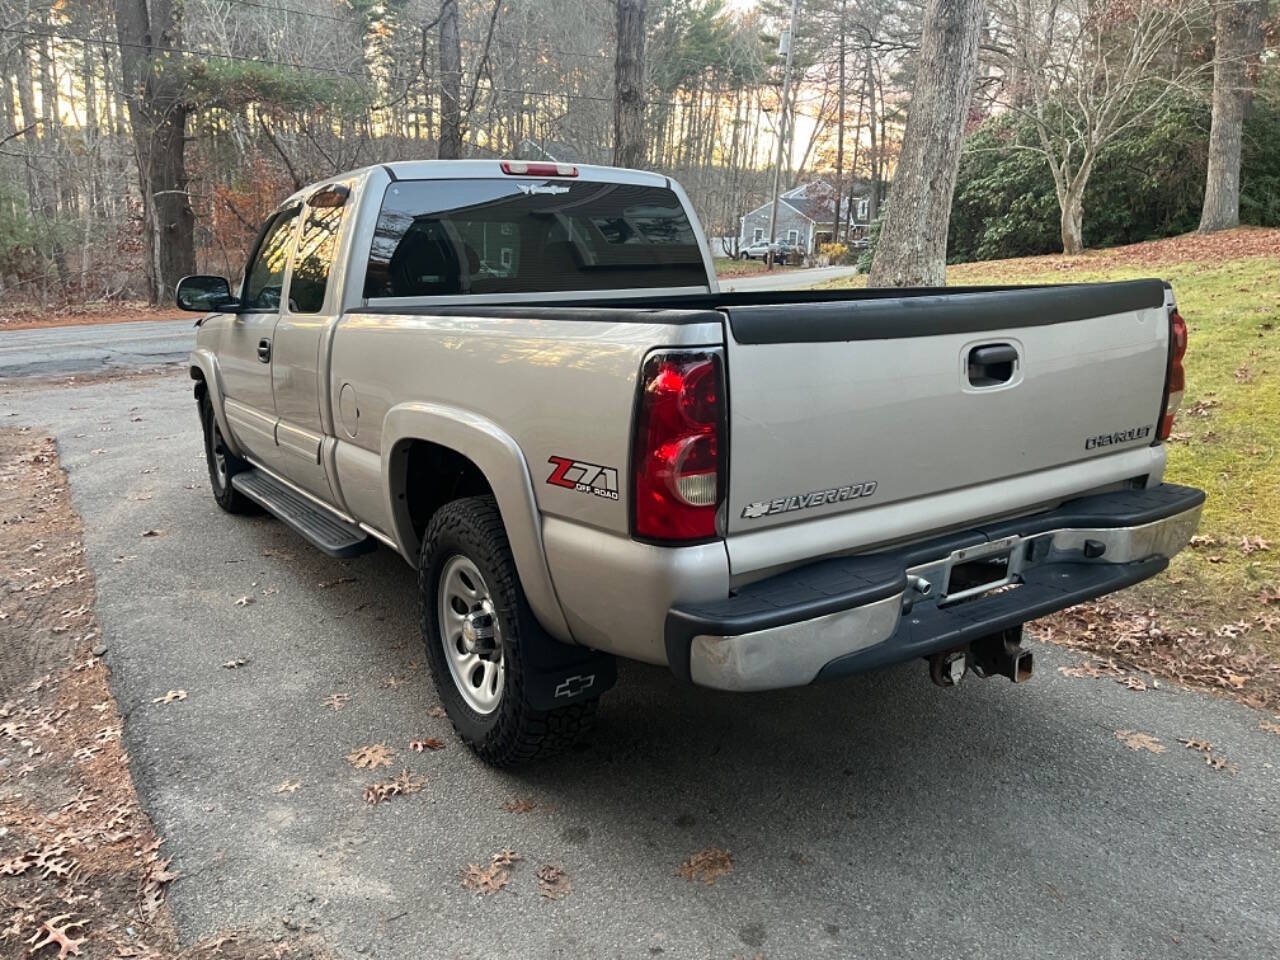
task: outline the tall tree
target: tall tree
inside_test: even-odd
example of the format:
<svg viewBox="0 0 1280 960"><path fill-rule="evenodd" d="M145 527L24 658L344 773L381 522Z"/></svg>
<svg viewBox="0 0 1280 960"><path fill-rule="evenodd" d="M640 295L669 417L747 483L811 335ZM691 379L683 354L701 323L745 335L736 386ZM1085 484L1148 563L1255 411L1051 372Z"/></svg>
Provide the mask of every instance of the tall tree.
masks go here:
<svg viewBox="0 0 1280 960"><path fill-rule="evenodd" d="M644 61L646 0L616 0L616 44L614 90L614 139L613 162L617 167L639 167L645 159L644 120Z"/></svg>
<svg viewBox="0 0 1280 960"><path fill-rule="evenodd" d="M195 272L194 215L190 201L185 160L185 130L190 108L184 97L182 70L171 54L180 37L182 3L168 0L116 0L115 10L125 95L136 156L145 230L146 272L149 299L157 304L170 298L181 276Z"/></svg>
<svg viewBox="0 0 1280 960"><path fill-rule="evenodd" d="M916 75L901 152L889 200L889 205L868 279L872 286L942 285L945 281L945 261L948 221L977 61L978 42L984 11L984 0L928 0L925 8Z"/></svg>
<svg viewBox="0 0 1280 960"><path fill-rule="evenodd" d="M462 73L457 0L442 0L439 27L439 63L441 96L440 119L440 132L437 155L439 159L456 159L461 156L462 138L462 114L461 91Z"/></svg>
<svg viewBox="0 0 1280 960"><path fill-rule="evenodd" d="M1239 221L1241 148L1244 117L1253 93L1254 75L1263 44L1262 24L1266 15L1267 0L1219 0L1215 12L1215 47L1211 129L1210 133L1207 178L1199 232L1208 233L1237 226Z"/></svg>
<svg viewBox="0 0 1280 960"><path fill-rule="evenodd" d="M991 47L1008 77L1016 78L1022 87L1005 91L1007 108L1031 121L1035 141L1009 143L1009 149L1029 150L1043 155L1050 169L1060 210L1060 229L1064 254L1075 255L1083 250L1083 211L1086 186L1102 148L1158 111L1177 92L1193 85L1204 66L1174 56L1177 47L1190 45L1205 8L1199 0L992 0L997 27Z"/></svg>

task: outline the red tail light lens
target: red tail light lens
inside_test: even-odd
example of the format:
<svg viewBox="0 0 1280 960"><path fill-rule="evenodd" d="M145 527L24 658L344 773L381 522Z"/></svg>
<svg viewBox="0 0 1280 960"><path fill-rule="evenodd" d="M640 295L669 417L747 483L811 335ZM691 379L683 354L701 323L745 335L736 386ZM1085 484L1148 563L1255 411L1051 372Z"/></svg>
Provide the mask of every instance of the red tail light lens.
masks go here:
<svg viewBox="0 0 1280 960"><path fill-rule="evenodd" d="M633 530L637 537L670 542L703 540L716 537L715 516L724 492L724 396L722 367L718 355L701 353L653 355L644 365L632 455L633 491Z"/></svg>
<svg viewBox="0 0 1280 960"><path fill-rule="evenodd" d="M1175 309L1170 316L1170 362L1165 394L1167 398L1162 412L1158 440L1167 440L1171 433L1177 412L1181 404L1185 387L1185 374L1183 362L1188 343L1188 331L1184 320Z"/></svg>

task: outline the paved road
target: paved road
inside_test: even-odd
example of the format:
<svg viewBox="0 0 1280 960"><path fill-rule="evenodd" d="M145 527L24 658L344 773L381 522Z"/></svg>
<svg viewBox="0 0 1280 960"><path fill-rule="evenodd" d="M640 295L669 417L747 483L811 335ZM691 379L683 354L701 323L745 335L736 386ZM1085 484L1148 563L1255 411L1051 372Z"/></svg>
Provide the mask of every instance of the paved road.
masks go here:
<svg viewBox="0 0 1280 960"><path fill-rule="evenodd" d="M1071 679L1056 672L1073 655L1038 646L1036 679L1027 685L974 680L951 692L930 687L922 664L808 689L742 697L685 688L662 669L625 665L589 749L532 769L498 773L477 763L428 709L438 701L418 644L414 572L386 550L346 563L319 556L272 519L224 516L210 500L188 383L176 376L0 395L0 422L55 430L85 534L112 675L137 785L181 876L169 893L184 943L238 925L292 937L295 925L314 926L339 957L576 958L852 958L1274 958L1280 932L1280 738L1259 729L1260 715L1222 699L1170 688L1135 694L1109 679ZM398 751L381 780L405 766L428 779L420 793L367 807L360 793L375 777L343 762L350 750L382 741ZM523 855L507 891L481 900L460 887L459 870L507 846ZM713 844L733 851L735 871L709 887L676 877L680 862ZM535 870L547 862L563 867L573 882L569 898L555 903L536 894ZM1176 738L1204 738L1240 768L1235 775L1212 770ZM1128 750L1114 731L1146 731L1168 748L1161 754ZM430 735L447 741L441 753L409 753L408 741ZM537 802L531 813L508 813L501 805L521 798ZM322 704L334 691L351 697L339 713ZM162 706L152 700L181 687L187 700Z"/></svg>
<svg viewBox="0 0 1280 960"><path fill-rule="evenodd" d="M834 266L832 267L792 270L788 269L780 269L772 272L722 279L720 283L721 290L732 291L756 291L774 289L797 289L809 287L822 282L842 278L852 278L856 273L856 268L849 266Z"/></svg>
<svg viewBox="0 0 1280 960"><path fill-rule="evenodd" d="M54 376L147 370L184 361L194 344L193 318L181 318L174 320L81 325L0 332L0 379L36 376ZM823 281L855 274L852 267L831 267L806 270L780 270L775 273L724 280L722 289L736 291L804 288Z"/></svg>

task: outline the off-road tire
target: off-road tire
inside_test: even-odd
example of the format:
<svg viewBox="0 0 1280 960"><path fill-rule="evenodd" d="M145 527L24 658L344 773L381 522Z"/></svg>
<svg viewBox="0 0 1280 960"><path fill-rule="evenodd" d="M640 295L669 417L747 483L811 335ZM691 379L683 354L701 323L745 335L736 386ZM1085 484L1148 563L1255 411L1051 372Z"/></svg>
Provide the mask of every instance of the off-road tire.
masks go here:
<svg viewBox="0 0 1280 960"><path fill-rule="evenodd" d="M231 479L235 474L252 468L251 464L233 454L223 446L223 458L225 465L225 475L220 475L215 456L215 438L221 435L207 394L202 394L199 400L199 411L203 431L206 460L214 499L223 510L233 514L249 514L257 512L257 506L232 486Z"/></svg>
<svg viewBox="0 0 1280 960"><path fill-rule="evenodd" d="M538 624L522 591L499 510L492 496L455 499L438 510L430 522L422 543L419 567L420 615L427 658L441 700L457 734L486 763L501 768L548 757L567 749L587 734L593 724L598 700L589 699L549 711L535 709L527 702L521 655L524 644L552 641ZM446 562L460 554L477 566L490 592L500 626L505 662L505 674L500 702L491 714L481 714L470 707L458 689L443 650L436 594Z"/></svg>

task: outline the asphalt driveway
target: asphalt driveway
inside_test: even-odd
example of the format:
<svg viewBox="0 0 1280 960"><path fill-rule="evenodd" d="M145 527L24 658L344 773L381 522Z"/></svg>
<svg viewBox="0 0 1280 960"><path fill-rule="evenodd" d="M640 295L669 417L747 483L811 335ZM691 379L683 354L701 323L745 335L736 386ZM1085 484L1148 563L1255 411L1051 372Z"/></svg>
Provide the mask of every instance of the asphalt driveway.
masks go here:
<svg viewBox="0 0 1280 960"><path fill-rule="evenodd" d="M1037 647L1037 678L1027 685L975 680L949 692L930 687L923 663L815 688L741 697L686 688L660 669L626 665L587 750L524 771L495 772L477 763L430 710L438 701L419 647L414 572L387 550L347 563L322 557L272 519L224 516L209 496L189 380L168 377L0 395L0 423L37 425L56 434L98 586L98 612L138 789L180 876L168 893L184 942L245 925L285 936L312 929L341 957L796 957L1260 958L1276 955L1280 916L1280 738L1259 728L1263 716L1227 701L1164 686L1138 694L1109 679L1068 678L1056 670L1075 658L1052 647ZM523 855L504 891L482 898L461 886L461 869L506 848ZM711 846L732 851L734 870L708 886L676 876L682 861ZM422 790L368 806L362 790L408 767ZM355 749L379 742L396 751L391 767L359 771L343 759ZM572 886L564 900L540 897L535 872L546 863L563 868ZM1208 740L1237 770L1213 770L1178 738ZM1165 751L1132 750L1115 737L1118 730L1148 733ZM444 750L412 753L410 740L441 737ZM158 703L169 690L186 690L186 700Z"/></svg>

